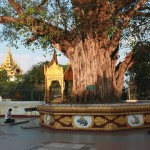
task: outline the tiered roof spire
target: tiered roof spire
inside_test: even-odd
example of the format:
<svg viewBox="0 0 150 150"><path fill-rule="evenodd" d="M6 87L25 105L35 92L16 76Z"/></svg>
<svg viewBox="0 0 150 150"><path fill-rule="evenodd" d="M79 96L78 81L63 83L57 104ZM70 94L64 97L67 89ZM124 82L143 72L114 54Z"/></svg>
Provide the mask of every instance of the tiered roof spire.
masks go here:
<svg viewBox="0 0 150 150"><path fill-rule="evenodd" d="M8 52L4 61L0 67L0 70L4 69L5 70L6 70L8 76L22 75L20 74L22 74L22 70L20 68L15 62L10 51L10 47L8 47Z"/></svg>

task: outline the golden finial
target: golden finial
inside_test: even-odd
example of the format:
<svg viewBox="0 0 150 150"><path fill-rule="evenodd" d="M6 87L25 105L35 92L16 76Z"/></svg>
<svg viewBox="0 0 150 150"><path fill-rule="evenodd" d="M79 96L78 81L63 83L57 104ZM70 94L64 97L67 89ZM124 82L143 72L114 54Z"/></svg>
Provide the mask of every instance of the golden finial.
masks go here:
<svg viewBox="0 0 150 150"><path fill-rule="evenodd" d="M8 48L8 53L10 53L10 45Z"/></svg>
<svg viewBox="0 0 150 150"><path fill-rule="evenodd" d="M54 48L53 59L57 64L58 64L56 51Z"/></svg>

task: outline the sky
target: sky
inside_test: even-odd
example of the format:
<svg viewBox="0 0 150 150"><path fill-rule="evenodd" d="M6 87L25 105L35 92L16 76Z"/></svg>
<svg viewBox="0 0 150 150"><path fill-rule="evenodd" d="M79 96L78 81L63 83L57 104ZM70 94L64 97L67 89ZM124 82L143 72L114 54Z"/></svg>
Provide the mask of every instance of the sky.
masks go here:
<svg viewBox="0 0 150 150"><path fill-rule="evenodd" d="M33 51L29 49L24 47L24 46L20 44L17 50L15 47L10 47L10 51L12 55L13 58L18 65L23 71L23 73L25 73L32 68L32 66L40 62L49 61L51 60L53 55L49 54L51 53L47 54L43 50L39 50L39 49L35 52L33 52ZM4 59L5 59L8 52L8 42L2 42L4 43L0 43L0 64L1 66L4 61ZM69 61L62 53L61 56L57 57L59 65L60 64L67 64ZM59 53L60 55L60 52L56 52ZM45 55L47 56L44 56Z"/></svg>

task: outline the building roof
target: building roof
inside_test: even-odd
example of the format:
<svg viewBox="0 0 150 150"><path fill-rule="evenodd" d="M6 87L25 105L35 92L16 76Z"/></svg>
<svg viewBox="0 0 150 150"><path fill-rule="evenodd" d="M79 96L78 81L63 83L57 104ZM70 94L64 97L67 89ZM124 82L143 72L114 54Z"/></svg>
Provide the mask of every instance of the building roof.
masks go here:
<svg viewBox="0 0 150 150"><path fill-rule="evenodd" d="M58 64L57 57L56 50L54 50L53 57L52 59L47 66L48 68L53 65L54 61L57 65Z"/></svg>
<svg viewBox="0 0 150 150"><path fill-rule="evenodd" d="M56 50L54 50L53 57L52 59L46 67L45 65L45 71L47 67L48 68L51 68L49 67L53 66L54 63L63 68L64 74L64 80L68 80L72 81L73 79L73 75L72 68L70 64L68 65L62 65L58 64Z"/></svg>

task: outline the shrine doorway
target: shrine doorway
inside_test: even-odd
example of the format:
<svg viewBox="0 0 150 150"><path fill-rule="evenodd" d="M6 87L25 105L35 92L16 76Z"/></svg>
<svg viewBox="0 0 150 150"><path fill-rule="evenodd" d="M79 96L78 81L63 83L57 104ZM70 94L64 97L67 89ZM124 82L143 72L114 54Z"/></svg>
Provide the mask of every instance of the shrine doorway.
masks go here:
<svg viewBox="0 0 150 150"><path fill-rule="evenodd" d="M60 99L59 100L61 99L61 86L58 81L54 80L55 81L52 81L50 88L50 100L51 102L55 101L56 103L56 100Z"/></svg>

